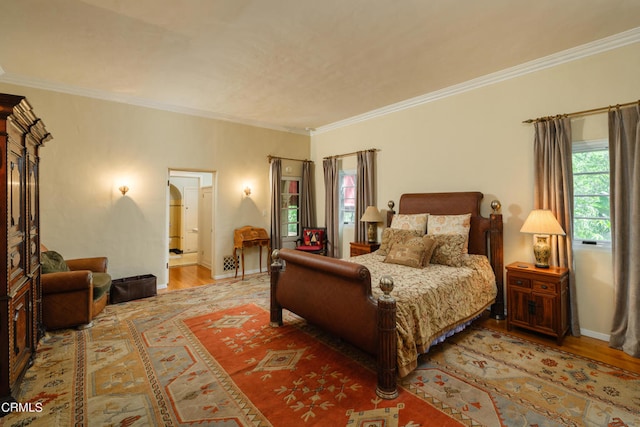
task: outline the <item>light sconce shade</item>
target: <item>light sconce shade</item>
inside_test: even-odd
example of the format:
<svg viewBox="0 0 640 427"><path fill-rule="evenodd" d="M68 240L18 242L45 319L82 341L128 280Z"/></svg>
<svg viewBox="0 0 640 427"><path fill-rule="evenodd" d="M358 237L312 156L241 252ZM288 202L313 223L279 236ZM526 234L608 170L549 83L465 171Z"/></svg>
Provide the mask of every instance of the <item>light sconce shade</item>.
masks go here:
<svg viewBox="0 0 640 427"><path fill-rule="evenodd" d="M123 185L118 188L124 197L129 190L129 187L125 185Z"/></svg>
<svg viewBox="0 0 640 427"><path fill-rule="evenodd" d="M536 261L535 265L539 268L549 268L549 260L551 253L551 249L549 243L549 235L566 235L558 221L550 210L533 210L526 219L520 231L523 233L527 233L536 235L536 241L533 248Z"/></svg>
<svg viewBox="0 0 640 427"><path fill-rule="evenodd" d="M245 197L250 197L251 193L251 189L248 185L246 186L245 187L243 191L245 195Z"/></svg>
<svg viewBox="0 0 640 427"><path fill-rule="evenodd" d="M360 219L361 222L367 222L367 232L368 242L375 243L377 239L377 223L383 222L383 219L378 209L374 206L368 206L363 215Z"/></svg>

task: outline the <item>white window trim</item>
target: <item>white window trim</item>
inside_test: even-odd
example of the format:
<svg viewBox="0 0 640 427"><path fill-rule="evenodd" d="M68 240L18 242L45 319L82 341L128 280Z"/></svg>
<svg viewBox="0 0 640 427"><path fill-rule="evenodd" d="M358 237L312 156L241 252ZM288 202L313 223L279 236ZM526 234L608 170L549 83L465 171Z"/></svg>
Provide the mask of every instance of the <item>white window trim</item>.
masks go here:
<svg viewBox="0 0 640 427"><path fill-rule="evenodd" d="M340 191L340 199L339 214L340 212L339 224L340 228L345 227L354 227L356 222L345 223L343 217L343 213L345 210L343 204L342 191ZM356 170L340 170L339 174L340 190L342 190L342 180L344 175L353 175L355 180L356 176ZM354 191L355 189L355 182L354 184Z"/></svg>
<svg viewBox="0 0 640 427"><path fill-rule="evenodd" d="M593 151L597 151L608 148L609 141L606 139L601 139L578 141L572 141L572 153L579 153ZM611 241L590 241L582 239L576 239L572 235L572 246L577 249L588 249L607 250L611 250Z"/></svg>
<svg viewBox="0 0 640 427"><path fill-rule="evenodd" d="M281 236L281 240L284 244L284 242L296 242L301 238L302 232L300 220L300 204L298 207L298 232L299 232L297 236ZM294 181L298 181L298 187L299 193L298 191L299 204L301 200L301 182L302 178L297 176L282 176L281 181ZM281 196L283 196L284 192L281 192ZM281 216L283 209L281 207ZM288 192L285 194L289 194Z"/></svg>

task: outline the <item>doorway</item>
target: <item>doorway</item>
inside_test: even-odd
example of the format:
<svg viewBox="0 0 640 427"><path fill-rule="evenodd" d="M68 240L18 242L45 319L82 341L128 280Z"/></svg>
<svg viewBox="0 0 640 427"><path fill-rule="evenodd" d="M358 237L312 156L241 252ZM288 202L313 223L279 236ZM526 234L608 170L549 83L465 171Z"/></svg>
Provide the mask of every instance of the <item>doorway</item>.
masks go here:
<svg viewBox="0 0 640 427"><path fill-rule="evenodd" d="M215 210L213 204L215 199L214 194L214 172L207 171L176 169L169 169L167 198L168 214L168 222L167 226L168 234L167 244L168 248L168 257L167 268L189 268L198 269L207 268L209 277L214 278L214 268L213 227Z"/></svg>

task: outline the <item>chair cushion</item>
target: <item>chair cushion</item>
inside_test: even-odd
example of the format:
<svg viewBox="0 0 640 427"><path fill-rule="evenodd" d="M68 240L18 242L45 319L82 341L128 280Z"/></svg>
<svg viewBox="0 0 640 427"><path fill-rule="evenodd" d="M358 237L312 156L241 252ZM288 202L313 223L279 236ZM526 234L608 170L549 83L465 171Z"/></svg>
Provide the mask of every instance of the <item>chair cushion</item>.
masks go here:
<svg viewBox="0 0 640 427"><path fill-rule="evenodd" d="M324 236L324 230L318 229L306 229L303 233L303 246L319 246L319 249L321 249L323 244Z"/></svg>
<svg viewBox="0 0 640 427"><path fill-rule="evenodd" d="M112 281L110 274L106 273L92 272L93 280L93 299L97 300L110 290L111 285Z"/></svg>
<svg viewBox="0 0 640 427"><path fill-rule="evenodd" d="M306 251L311 251L309 252L315 251L319 251L323 249L322 245L311 245L305 246L304 245L296 247L297 250Z"/></svg>
<svg viewBox="0 0 640 427"><path fill-rule="evenodd" d="M54 251L46 251L41 253L41 257L42 273L45 274L50 273L70 271L70 270L63 258L60 254Z"/></svg>

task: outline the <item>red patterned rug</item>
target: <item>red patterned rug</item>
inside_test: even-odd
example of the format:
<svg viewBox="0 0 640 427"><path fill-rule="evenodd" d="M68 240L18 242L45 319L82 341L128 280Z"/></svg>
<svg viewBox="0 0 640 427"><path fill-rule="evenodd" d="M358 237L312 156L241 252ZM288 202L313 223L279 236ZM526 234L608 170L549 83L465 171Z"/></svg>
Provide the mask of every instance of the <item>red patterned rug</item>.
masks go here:
<svg viewBox="0 0 640 427"><path fill-rule="evenodd" d="M276 426L302 425L307 426L367 426L420 425L426 419L436 426L457 426L461 424L408 391L402 391L399 398L392 401L382 400L375 395L376 374L351 358L322 342L310 333L290 325L277 328L270 327L268 313L265 309L249 304L192 318L183 321L206 350L214 357L218 377L230 376L227 386L229 405L233 400L242 401L246 396L270 423ZM208 404L212 415L219 416L220 406ZM196 372L187 371L182 377L188 382ZM174 401L184 401L179 395Z"/></svg>

